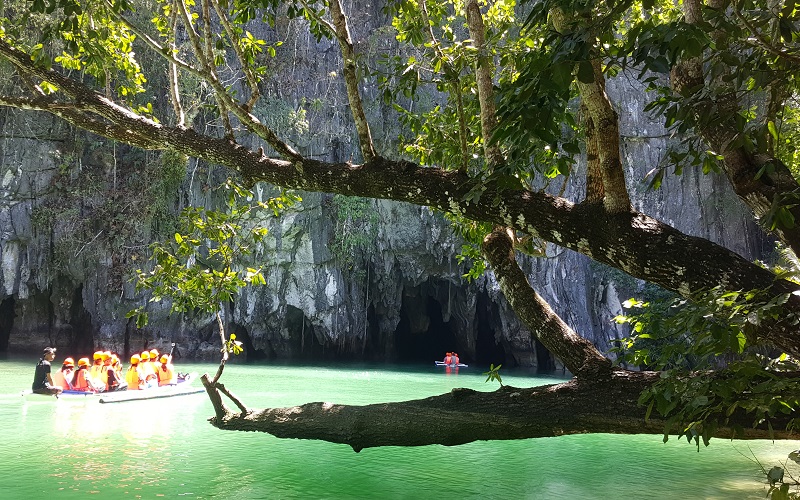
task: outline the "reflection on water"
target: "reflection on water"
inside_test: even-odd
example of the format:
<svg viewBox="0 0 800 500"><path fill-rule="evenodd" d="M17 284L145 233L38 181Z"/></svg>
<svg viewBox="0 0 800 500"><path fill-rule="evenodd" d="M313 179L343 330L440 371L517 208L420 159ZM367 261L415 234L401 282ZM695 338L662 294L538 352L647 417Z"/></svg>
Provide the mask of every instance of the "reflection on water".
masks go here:
<svg viewBox="0 0 800 500"><path fill-rule="evenodd" d="M94 494L101 498L219 498L223 499L338 498L439 499L443 490L460 498L547 499L695 499L764 498L766 491L758 466L742 455L753 451L764 464L778 464L799 442L734 442L714 440L711 447L699 452L684 441L662 444L659 436L592 435L505 442L481 442L455 447L436 446L368 449L356 454L347 446L314 441L280 440L265 434L225 432L214 429L206 420L213 412L204 394L165 399L106 404L89 401L27 401L18 395L29 383L35 362L4 361L0 361L0 376L8 389L0 392L0 487L4 499L81 498ZM313 367L238 366L228 365L224 377L225 385L251 406L286 406L314 401L359 404L410 399L444 393L457 386L492 391L497 384L486 384L482 371L469 368L447 374L442 368L391 370L365 366ZM558 381L503 373L503 383L521 387ZM212 365L181 365L181 369L200 372L213 370Z"/></svg>

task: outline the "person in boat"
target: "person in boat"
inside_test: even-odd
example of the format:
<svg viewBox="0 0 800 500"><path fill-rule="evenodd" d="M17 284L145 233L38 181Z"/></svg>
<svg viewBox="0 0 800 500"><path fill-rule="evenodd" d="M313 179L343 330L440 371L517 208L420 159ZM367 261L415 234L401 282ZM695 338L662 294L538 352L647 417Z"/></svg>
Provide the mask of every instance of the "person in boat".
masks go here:
<svg viewBox="0 0 800 500"><path fill-rule="evenodd" d="M103 367L103 351L96 351L93 355L93 363L88 370L88 376L97 381L103 380L101 374Z"/></svg>
<svg viewBox="0 0 800 500"><path fill-rule="evenodd" d="M127 390L140 390L143 381L139 367L140 361L140 356L136 354L133 354L130 359L131 365L126 373L125 379L127 384Z"/></svg>
<svg viewBox="0 0 800 500"><path fill-rule="evenodd" d="M159 368L157 374L159 382L159 386L174 385L177 383L176 374L169 355L161 355Z"/></svg>
<svg viewBox="0 0 800 500"><path fill-rule="evenodd" d="M36 366L34 380L32 384L32 392L40 394L59 395L63 389L55 384L51 375L51 363L55 358L56 348L50 347L44 348L42 356Z"/></svg>
<svg viewBox="0 0 800 500"><path fill-rule="evenodd" d="M77 368L74 374L72 385L74 391L89 392L97 392L96 389L95 383L90 374L90 364L88 358L80 358L77 364Z"/></svg>
<svg viewBox="0 0 800 500"><path fill-rule="evenodd" d="M103 373L104 377L105 391L110 392L121 390L121 387L124 383L121 377L117 373L112 364L112 356L110 352L107 358L104 357L104 361L105 369Z"/></svg>
<svg viewBox="0 0 800 500"><path fill-rule="evenodd" d="M154 371L155 371L159 368L160 364L160 355L158 350L154 348L149 351L150 357L150 361L153 367Z"/></svg>
<svg viewBox="0 0 800 500"><path fill-rule="evenodd" d="M140 355L139 370L143 382L140 386L140 389L145 389L159 386L158 385L158 379L152 364L150 362L150 351L143 351Z"/></svg>
<svg viewBox="0 0 800 500"><path fill-rule="evenodd" d="M453 352L451 357L451 361L454 366L456 366L460 363L460 359L457 353Z"/></svg>
<svg viewBox="0 0 800 500"><path fill-rule="evenodd" d="M72 390L72 381L74 377L74 359L68 356L63 362L62 366L53 376L54 384L62 388L62 390Z"/></svg>
<svg viewBox="0 0 800 500"><path fill-rule="evenodd" d="M447 365L450 365L452 362L452 354L451 352L447 352L445 357L444 358L443 362Z"/></svg>

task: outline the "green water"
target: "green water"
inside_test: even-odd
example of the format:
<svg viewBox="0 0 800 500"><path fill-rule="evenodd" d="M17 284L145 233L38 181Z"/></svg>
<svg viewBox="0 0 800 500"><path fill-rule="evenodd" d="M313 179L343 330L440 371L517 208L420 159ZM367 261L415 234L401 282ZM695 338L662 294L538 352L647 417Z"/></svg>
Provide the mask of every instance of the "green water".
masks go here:
<svg viewBox="0 0 800 500"><path fill-rule="evenodd" d="M0 497L13 499L132 498L226 498L236 499L353 498L423 499L440 497L524 499L723 499L764 498L766 491L758 466L741 455L753 451L763 463L776 464L792 450L800 447L800 442L732 442L717 440L699 453L684 441L662 444L660 436L628 436L592 435L505 442L481 442L455 447L438 446L367 449L356 455L348 446L311 441L283 440L264 434L218 431L205 421L213 412L204 394L174 398L113 404L27 401L18 392L30 386L35 360L0 360L0 378L6 388L0 395ZM441 368L393 369L372 366L312 367L230 365L226 368L222 382L251 407L284 406L316 401L359 404L415 398L443 393L455 387L493 390L479 370L462 369L458 374L446 375ZM558 380L503 374L504 382L522 388ZM215 365L178 364L179 371L213 372Z"/></svg>

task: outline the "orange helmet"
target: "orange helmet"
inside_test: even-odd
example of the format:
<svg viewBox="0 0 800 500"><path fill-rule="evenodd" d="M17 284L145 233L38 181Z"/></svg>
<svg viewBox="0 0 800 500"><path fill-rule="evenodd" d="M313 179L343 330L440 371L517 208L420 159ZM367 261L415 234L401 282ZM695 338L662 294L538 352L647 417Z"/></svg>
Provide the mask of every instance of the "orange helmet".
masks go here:
<svg viewBox="0 0 800 500"><path fill-rule="evenodd" d="M90 363L88 358L80 358L78 362L78 366L81 367L86 367L90 366Z"/></svg>
<svg viewBox="0 0 800 500"><path fill-rule="evenodd" d="M63 365L66 366L74 367L74 362L73 358L69 357L64 360Z"/></svg>
<svg viewBox="0 0 800 500"><path fill-rule="evenodd" d="M140 362L140 358L139 355L135 354L133 356L132 354L130 361L132 365L138 364Z"/></svg>
<svg viewBox="0 0 800 500"><path fill-rule="evenodd" d="M149 360L150 356L149 351L143 351L140 355L140 357L142 361L147 360Z"/></svg>

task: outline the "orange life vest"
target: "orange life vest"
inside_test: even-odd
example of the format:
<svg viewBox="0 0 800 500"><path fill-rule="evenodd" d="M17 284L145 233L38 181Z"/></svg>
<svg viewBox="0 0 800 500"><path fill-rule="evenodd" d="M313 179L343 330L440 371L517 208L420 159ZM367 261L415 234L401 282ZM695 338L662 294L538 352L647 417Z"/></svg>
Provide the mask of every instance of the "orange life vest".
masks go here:
<svg viewBox="0 0 800 500"><path fill-rule="evenodd" d="M88 374L86 368L79 368L75 373L73 381L73 390L78 391L90 392L94 389L92 389L88 379Z"/></svg>

